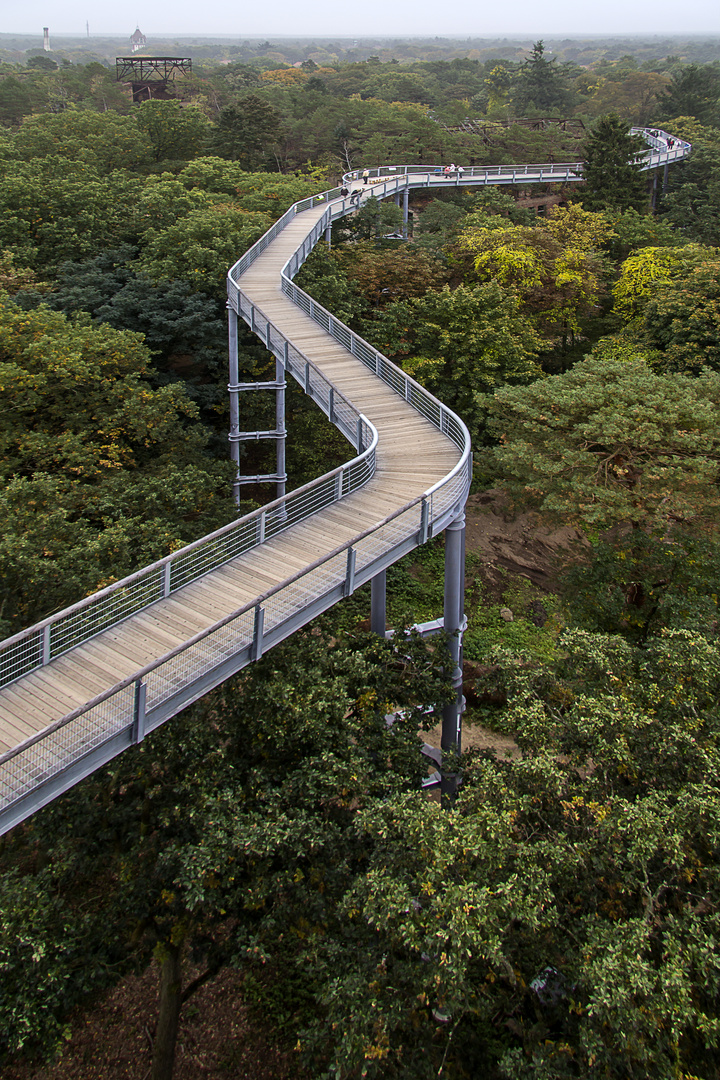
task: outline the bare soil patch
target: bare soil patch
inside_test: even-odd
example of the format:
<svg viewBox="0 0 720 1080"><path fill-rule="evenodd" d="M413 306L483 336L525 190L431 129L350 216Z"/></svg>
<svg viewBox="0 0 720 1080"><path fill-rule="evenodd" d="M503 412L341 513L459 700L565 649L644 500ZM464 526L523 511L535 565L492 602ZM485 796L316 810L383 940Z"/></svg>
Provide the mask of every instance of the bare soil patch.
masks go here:
<svg viewBox="0 0 720 1080"><path fill-rule="evenodd" d="M173 1080L301 1080L304 1074L294 1053L281 1051L275 1043L278 1034L264 1027L242 1002L242 974L227 967L197 992L183 1007ZM2 1066L2 1080L147 1080L150 1071L152 1036L157 1015L157 969L154 963L140 976L128 976L91 1007L73 1014L70 1035L60 1057L52 1063L39 1065L20 1061Z"/></svg>
<svg viewBox="0 0 720 1080"><path fill-rule="evenodd" d="M498 488L470 495L466 509L466 550L479 555L478 571L488 589L497 595L507 587L508 577L517 576L524 578L545 591L552 591L555 587L560 566L567 563L569 559L580 558L588 545L588 541L579 530L571 527L558 527L545 520L535 511L516 511L506 493Z"/></svg>
<svg viewBox="0 0 720 1080"><path fill-rule="evenodd" d="M463 750L476 749L486 749L493 750L499 760L519 756L520 751L512 736L496 732L482 725L463 722L462 745ZM441 724L422 734L424 741L434 747L439 748L441 737Z"/></svg>

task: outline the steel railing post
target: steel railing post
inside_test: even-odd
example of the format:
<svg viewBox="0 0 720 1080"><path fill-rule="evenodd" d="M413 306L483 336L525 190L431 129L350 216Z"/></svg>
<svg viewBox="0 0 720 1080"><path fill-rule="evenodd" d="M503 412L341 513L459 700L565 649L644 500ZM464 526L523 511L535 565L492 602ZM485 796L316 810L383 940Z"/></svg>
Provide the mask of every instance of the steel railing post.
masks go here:
<svg viewBox="0 0 720 1080"><path fill-rule="evenodd" d="M421 505L421 512L419 536L419 541L421 545L427 542L429 534L429 503L428 498L424 495Z"/></svg>
<svg viewBox="0 0 720 1080"><path fill-rule="evenodd" d="M264 619L264 609L261 605L257 605L254 610L254 617L253 640L251 647L252 660L257 661L262 657L263 653Z"/></svg>
<svg viewBox="0 0 720 1080"><path fill-rule="evenodd" d="M343 593L346 598L350 596L354 592L355 584L355 573L356 553L355 549L351 547L347 552L346 574L345 579Z"/></svg>
<svg viewBox="0 0 720 1080"><path fill-rule="evenodd" d="M135 684L134 699L134 710L132 730L131 736L133 745L137 745L143 741L145 734L146 706L146 685L142 680L138 680Z"/></svg>

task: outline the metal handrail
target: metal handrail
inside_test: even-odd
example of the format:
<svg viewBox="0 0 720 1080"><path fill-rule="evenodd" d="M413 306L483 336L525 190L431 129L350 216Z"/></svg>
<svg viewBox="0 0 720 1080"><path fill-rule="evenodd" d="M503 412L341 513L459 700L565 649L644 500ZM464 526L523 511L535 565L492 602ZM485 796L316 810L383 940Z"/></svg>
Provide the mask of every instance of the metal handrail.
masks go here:
<svg viewBox="0 0 720 1080"><path fill-rule="evenodd" d="M309 494L327 489L329 481L342 474L343 479L331 489L340 498L362 485L373 473L378 435L370 422L334 387L312 360L294 347L276 327L259 312L235 282L296 215L325 201L327 211L298 249L305 258L329 221L349 211L346 199L331 206L340 189L333 189L321 195L304 199L293 205L233 266L228 275L230 301L272 351L280 357L288 371L360 452L358 457L288 495L257 510L27 628L0 643L0 686L9 684L171 594L298 520L292 512L295 503ZM423 388L318 305L338 341L344 334L351 350L367 362L367 355L373 354L377 374L397 391L397 378L403 379L403 397L416 408L421 400L433 406L420 410L439 427L454 428L448 410ZM172 573L192 556L195 560L194 572ZM308 498L301 518L322 508ZM466 432L453 430L455 444L470 443ZM291 284L294 295L313 307L314 301Z"/></svg>
<svg viewBox="0 0 720 1080"><path fill-rule="evenodd" d="M0 643L0 650L16 649L27 672L152 604L281 531L361 487L374 472L378 435L372 424L341 395L313 362L293 346L238 286L238 279L296 215L326 202L325 209L281 271L281 290L370 370L448 437L462 453L453 469L427 491L292 576L0 756L0 765L15 763L0 778L0 806L11 807L43 782L112 741L117 750L142 739L147 716L151 727L171 715L181 687L202 684L203 676L240 655L248 662L262 655L266 606L270 612L271 644L292 632L315 611L353 591L355 579L366 579L400 552L426 540L453 519L465 501L471 478L470 441L465 424L427 391L293 283L292 278L331 221L354 209L337 188L294 204L231 269L228 275L229 301L359 451L353 460L288 494ZM424 166L402 166L402 173L389 166L372 189L382 197L412 186L443 186L443 181ZM658 150L666 134L661 131L648 155L652 166L687 156L690 145L681 141L664 155ZM73 618L79 619L78 637L53 652L52 629ZM517 167L509 173L482 169L482 179L472 170L461 182L480 183L517 174ZM576 169L576 165L528 166L557 179ZM109 621L82 625L84 614L102 604ZM122 608L123 593L138 586L139 593ZM190 564L173 580L174 565Z"/></svg>
<svg viewBox="0 0 720 1080"><path fill-rule="evenodd" d="M372 536L414 507L426 503L428 495L446 482L445 477L428 492L419 495L381 520L310 564L198 633L181 644L114 685L65 716L59 719L12 748L0 754L0 766L39 742L48 734L59 730L86 713L166 664L212 635L220 629L267 602L271 598L349 550L354 548L367 538ZM453 477L458 471L457 465L452 471Z"/></svg>
<svg viewBox="0 0 720 1080"><path fill-rule="evenodd" d="M0 686L7 685L143 610L301 520L360 487L374 475L378 436L374 425L339 392L325 393L329 381L309 358L293 347L287 369L300 381L297 366L302 365L302 385L333 422L360 451L356 457L286 495L267 504L46 618L0 643ZM282 337L270 323L270 333Z"/></svg>
<svg viewBox="0 0 720 1080"><path fill-rule="evenodd" d="M428 179L432 178L429 186L476 186L481 183L497 183L499 179L537 182L565 180L569 182L583 181L583 161L558 163L527 163L523 165L507 164L492 166L468 166L460 176L457 171L446 176L444 165L433 164L417 165L389 165L368 169L369 190L374 191L375 186L383 180L407 177L409 186L428 186ZM641 172L686 158L691 153L692 145L658 128L632 127L631 134L640 134L650 146L643 154ZM344 173L343 182L346 186L363 178L364 168ZM674 138L674 145L671 150L667 148L667 138ZM658 131L658 136L650 135L650 131ZM425 177L422 182L413 178Z"/></svg>

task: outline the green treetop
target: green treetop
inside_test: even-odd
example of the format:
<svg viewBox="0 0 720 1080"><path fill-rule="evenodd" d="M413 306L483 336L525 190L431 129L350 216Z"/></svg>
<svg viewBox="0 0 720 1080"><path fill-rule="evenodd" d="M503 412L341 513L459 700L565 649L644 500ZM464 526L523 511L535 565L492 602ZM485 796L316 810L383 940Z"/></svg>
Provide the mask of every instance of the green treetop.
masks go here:
<svg viewBox="0 0 720 1080"><path fill-rule="evenodd" d="M625 210L629 208L644 209L648 206L647 181L639 168L638 161L646 146L642 137L629 134L628 125L616 115L610 114L600 118L586 144L583 166L584 187L581 198L586 210Z"/></svg>

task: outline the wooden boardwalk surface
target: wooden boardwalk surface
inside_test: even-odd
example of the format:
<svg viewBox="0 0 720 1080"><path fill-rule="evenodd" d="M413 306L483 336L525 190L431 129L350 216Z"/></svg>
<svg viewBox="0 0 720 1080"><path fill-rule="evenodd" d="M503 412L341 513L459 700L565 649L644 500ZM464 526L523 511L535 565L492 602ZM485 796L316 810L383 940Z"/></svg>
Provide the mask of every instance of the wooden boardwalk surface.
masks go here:
<svg viewBox="0 0 720 1080"><path fill-rule="evenodd" d="M325 205L298 215L240 279L239 286L274 325L326 374L336 388L374 424L379 434L376 474L363 488L251 550L11 684L0 690L0 751L8 750L81 706L328 553L353 538L427 490L450 472L459 459L459 452L451 442L345 350L280 292L280 270L325 209Z"/></svg>

